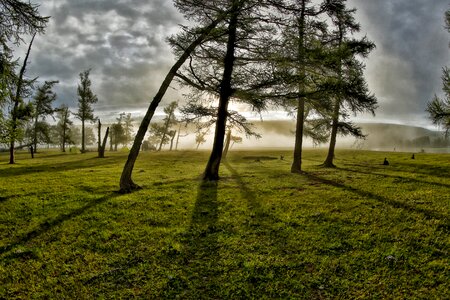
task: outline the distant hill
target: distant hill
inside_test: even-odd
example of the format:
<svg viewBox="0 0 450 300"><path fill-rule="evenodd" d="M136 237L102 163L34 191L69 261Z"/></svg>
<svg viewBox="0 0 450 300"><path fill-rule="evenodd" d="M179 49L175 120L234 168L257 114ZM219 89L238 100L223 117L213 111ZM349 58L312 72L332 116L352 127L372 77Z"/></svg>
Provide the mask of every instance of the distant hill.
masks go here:
<svg viewBox="0 0 450 300"><path fill-rule="evenodd" d="M351 137L340 137L338 140L338 147L369 149L408 151L419 151L424 148L445 148L450 147L450 140L445 140L443 132L429 130L425 128L405 125L382 123L360 123L359 125L367 136L366 140L357 140ZM268 121L258 121L254 122L257 131L261 133L263 137L268 136L272 137L279 136L281 140L293 139L295 130L295 122L290 120L270 120Z"/></svg>

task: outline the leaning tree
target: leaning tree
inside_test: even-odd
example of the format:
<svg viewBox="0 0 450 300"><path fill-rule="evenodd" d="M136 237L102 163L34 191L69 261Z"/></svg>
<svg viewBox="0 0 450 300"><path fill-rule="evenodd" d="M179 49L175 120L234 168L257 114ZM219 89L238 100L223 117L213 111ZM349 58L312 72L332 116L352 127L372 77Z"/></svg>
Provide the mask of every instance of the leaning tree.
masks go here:
<svg viewBox="0 0 450 300"><path fill-rule="evenodd" d="M219 23L223 22L230 12L229 10L221 11L213 15L210 15L204 18L197 18L193 12L198 8L200 11L204 1L197 0L175 0L174 3L185 16L200 24L190 29L189 39L186 43L186 46L175 63L171 68L166 76L157 93L151 102L145 115L140 125L121 175L120 182L120 191L125 193L141 188L133 182L132 177L133 168L137 158L144 138L155 111L170 85L178 70L186 61L197 46L204 42Z"/></svg>

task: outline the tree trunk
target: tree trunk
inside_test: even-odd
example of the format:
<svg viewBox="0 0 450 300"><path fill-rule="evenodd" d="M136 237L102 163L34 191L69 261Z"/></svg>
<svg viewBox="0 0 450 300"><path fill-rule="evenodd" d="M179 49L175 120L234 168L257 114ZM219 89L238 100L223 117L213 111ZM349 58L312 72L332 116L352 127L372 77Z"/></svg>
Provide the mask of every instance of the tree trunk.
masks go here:
<svg viewBox="0 0 450 300"><path fill-rule="evenodd" d="M156 109L163 97L178 70L183 64L197 46L200 45L213 29L225 18L226 14L224 14L212 22L209 26L204 29L197 39L192 42L185 50L184 52L170 70L164 80L157 93L150 104L148 109L140 125L121 175L120 182L120 192L124 193L128 193L136 189L141 188L132 181L132 173L136 159L137 159L142 142L148 129L148 127Z"/></svg>
<svg viewBox="0 0 450 300"><path fill-rule="evenodd" d="M81 142L81 153L85 153L85 121L83 117L82 122L82 126L81 130L82 135Z"/></svg>
<svg viewBox="0 0 450 300"><path fill-rule="evenodd" d="M226 158L228 151L230 147L231 135L231 130L228 130L227 133L225 143L225 145L222 157L224 159Z"/></svg>
<svg viewBox="0 0 450 300"><path fill-rule="evenodd" d="M337 136L339 121L340 102L337 98L335 105L334 111L333 113L332 128L329 147L328 153L326 159L323 164L324 167L330 168L334 168L335 166L333 163L335 149Z"/></svg>
<svg viewBox="0 0 450 300"><path fill-rule="evenodd" d="M304 121L305 117L304 113L305 109L305 99L301 97L298 101L297 116L296 126L295 145L294 149L293 162L291 166L291 173L302 173L302 147L303 139Z"/></svg>
<svg viewBox="0 0 450 300"><path fill-rule="evenodd" d="M179 130L178 130L176 142L175 147L175 151L179 150L178 149L179 140L180 136L181 128L181 123L179 126Z"/></svg>
<svg viewBox="0 0 450 300"><path fill-rule="evenodd" d="M300 96L298 100L297 115L296 126L295 143L293 157L293 162L291 166L291 173L302 173L302 157L303 137L305 117L305 98ZM305 78L306 74L304 65L305 57L305 28L306 1L302 0L301 5L301 11L300 16L298 20L298 36L299 40L298 49L298 66L297 70L300 80L298 87L298 92L303 95L305 84Z"/></svg>
<svg viewBox="0 0 450 300"><path fill-rule="evenodd" d="M172 137L171 140L170 146L170 150L168 151L172 151L173 147L174 140L176 135L176 132L175 132Z"/></svg>
<svg viewBox="0 0 450 300"><path fill-rule="evenodd" d="M170 115L169 113L168 118L164 127L163 135L161 139L161 141L159 146L158 151L161 151L162 147L163 144L168 131L171 119L171 113Z"/></svg>
<svg viewBox="0 0 450 300"><path fill-rule="evenodd" d="M101 146L102 148L101 141L101 127L102 125L100 119L98 119L98 155L100 158Z"/></svg>
<svg viewBox="0 0 450 300"><path fill-rule="evenodd" d="M218 108L214 141L212 151L204 172L203 180L208 181L217 181L219 178L219 169L223 151L225 131L226 131L226 125L228 110L229 99L232 93L232 88L231 83L235 57L235 48L238 18L239 13L237 1L233 1L230 21L228 27L228 34L227 49L224 61L224 71L220 87L219 107Z"/></svg>
<svg viewBox="0 0 450 300"><path fill-rule="evenodd" d="M34 121L35 127L34 125L33 140L33 146L34 144L33 152L36 153L37 153L37 130L38 116L35 117L35 123Z"/></svg>
<svg viewBox="0 0 450 300"><path fill-rule="evenodd" d="M104 158L105 156L105 151L108 138L109 131L109 127L107 127L103 141L103 142L100 146L98 157L100 158Z"/></svg>
<svg viewBox="0 0 450 300"><path fill-rule="evenodd" d="M112 153L113 149L113 132L115 131L112 131L110 135L109 143L110 145L110 150Z"/></svg>
<svg viewBox="0 0 450 300"><path fill-rule="evenodd" d="M12 124L10 140L10 157L9 164L15 164L15 143L18 118L17 113L18 115L18 109L20 100L20 96L23 83L23 77L26 69L27 63L31 50L32 45L36 34L34 34L30 42L23 64L20 71L18 80L17 85L16 93L13 100L14 102L14 106L12 112Z"/></svg>

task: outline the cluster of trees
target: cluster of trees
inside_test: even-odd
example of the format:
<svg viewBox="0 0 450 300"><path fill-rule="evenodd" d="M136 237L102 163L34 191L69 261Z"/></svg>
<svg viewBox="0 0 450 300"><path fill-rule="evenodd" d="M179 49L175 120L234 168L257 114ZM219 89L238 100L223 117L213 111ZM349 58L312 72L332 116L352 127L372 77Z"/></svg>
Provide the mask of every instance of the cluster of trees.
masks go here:
<svg viewBox="0 0 450 300"><path fill-rule="evenodd" d="M442 79L443 85L444 98L442 99L435 95L433 99L428 103L427 110L431 119L435 125L442 126L445 131L447 136L450 131L450 69L444 66L443 71ZM446 29L450 32L450 10L447 10L445 14Z"/></svg>
<svg viewBox="0 0 450 300"><path fill-rule="evenodd" d="M364 138L361 129L349 121L349 115L361 112L374 112L378 101L369 91L363 75L364 65L361 61L376 46L366 38L357 38L353 35L361 29L354 19L355 9L348 9L345 0L326 0L322 1L302 0L221 0L217 1L175 0L174 4L193 25L182 27L181 33L171 37L169 42L178 59L169 71L158 92L153 99L140 126L121 177L120 186L123 193L138 188L131 178L132 170L148 127L156 109L174 78L193 91L187 96L187 103L181 110L189 118L204 124L214 124L215 128L213 147L203 176L204 180L219 180L219 168L226 146L227 129L239 130L249 136L258 134L252 130L252 125L237 111L230 111L229 106L231 101L250 105L254 111L261 112L272 106L285 108L297 117L294 156L291 171L297 173L302 172L302 144L304 135L320 142L330 141L329 152L323 166L332 167L337 134L348 134ZM198 141L205 139L199 134Z"/></svg>

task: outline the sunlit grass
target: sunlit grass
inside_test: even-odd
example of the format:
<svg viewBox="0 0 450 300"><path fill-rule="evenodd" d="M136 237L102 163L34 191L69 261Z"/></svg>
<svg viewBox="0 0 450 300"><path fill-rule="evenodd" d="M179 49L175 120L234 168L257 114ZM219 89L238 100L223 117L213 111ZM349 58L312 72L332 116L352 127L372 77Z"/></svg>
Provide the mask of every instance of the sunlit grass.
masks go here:
<svg viewBox="0 0 450 300"><path fill-rule="evenodd" d="M18 155L16 165L8 166L6 155L0 154L0 298L155 298L214 299L259 298L396 298L400 299L423 298L445 299L450 289L449 229L450 193L450 155L417 154L414 161L409 153L389 153L354 151L338 151L336 155L336 169L324 169L319 166L326 154L323 150L306 150L304 163L305 175L289 174L291 154L285 151L231 152L221 169L222 180L216 184L201 184L199 179L207 158L208 152L182 152L142 153L135 165L134 180L145 188L128 196L117 194L119 178L127 153L109 153L106 159L96 159L94 153L74 154L42 153L32 160L25 154ZM391 162L389 166L381 166L384 156Z"/></svg>

